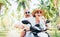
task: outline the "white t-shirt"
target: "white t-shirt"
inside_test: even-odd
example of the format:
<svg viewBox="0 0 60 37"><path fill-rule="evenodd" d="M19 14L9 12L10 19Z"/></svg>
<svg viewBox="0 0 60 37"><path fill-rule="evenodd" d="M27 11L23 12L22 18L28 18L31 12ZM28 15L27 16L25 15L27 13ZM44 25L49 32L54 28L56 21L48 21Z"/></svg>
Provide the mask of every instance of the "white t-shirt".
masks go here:
<svg viewBox="0 0 60 37"><path fill-rule="evenodd" d="M46 29L45 22L45 20L43 18L45 17L41 16L40 19L40 24L39 22L40 27L44 30ZM28 20L31 24L33 26L37 25L36 24L36 20L33 16L33 18L31 18Z"/></svg>
<svg viewBox="0 0 60 37"><path fill-rule="evenodd" d="M30 17L21 19L20 22L21 26L23 24L22 21L23 20L27 20L31 23L32 23L33 17L32 16ZM31 27L30 26L29 23L27 26Z"/></svg>

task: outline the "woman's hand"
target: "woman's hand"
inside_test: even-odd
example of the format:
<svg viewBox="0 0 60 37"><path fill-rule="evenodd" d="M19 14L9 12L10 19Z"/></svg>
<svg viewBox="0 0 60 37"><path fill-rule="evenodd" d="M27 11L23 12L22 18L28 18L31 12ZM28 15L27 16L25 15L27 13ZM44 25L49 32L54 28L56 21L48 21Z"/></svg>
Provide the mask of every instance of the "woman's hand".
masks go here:
<svg viewBox="0 0 60 37"><path fill-rule="evenodd" d="M40 19L37 15L36 17L36 24L39 24L40 23Z"/></svg>

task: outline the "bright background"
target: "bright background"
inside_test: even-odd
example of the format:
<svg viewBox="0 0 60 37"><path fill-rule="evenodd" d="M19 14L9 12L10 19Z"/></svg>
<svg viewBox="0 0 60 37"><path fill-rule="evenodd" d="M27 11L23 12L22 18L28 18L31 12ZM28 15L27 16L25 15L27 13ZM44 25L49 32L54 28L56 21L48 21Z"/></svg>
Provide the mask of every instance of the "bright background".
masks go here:
<svg viewBox="0 0 60 37"><path fill-rule="evenodd" d="M21 18L23 18L23 14L25 9L29 9L31 12L35 9L41 9L45 11L45 15L44 13L45 18L50 20L51 22L50 23L51 25L50 30L46 31L52 36L50 37L60 37L60 31L58 30L60 27L60 0L0 0L0 37L19 37L19 32L20 30L15 28L14 25L14 23L20 21ZM58 27L57 28L57 26L58 26ZM12 35L12 33L13 33L13 34Z"/></svg>

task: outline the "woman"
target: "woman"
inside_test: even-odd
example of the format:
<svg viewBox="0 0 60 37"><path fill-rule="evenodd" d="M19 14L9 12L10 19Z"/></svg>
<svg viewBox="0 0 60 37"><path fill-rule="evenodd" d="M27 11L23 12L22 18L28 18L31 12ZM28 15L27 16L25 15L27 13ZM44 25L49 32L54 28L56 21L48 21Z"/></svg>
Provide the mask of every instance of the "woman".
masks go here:
<svg viewBox="0 0 60 37"><path fill-rule="evenodd" d="M43 15L44 15L44 12L42 10L36 9L38 10L34 10L32 13L32 15L35 19L35 26L39 28L39 29L42 31L37 33L39 34L35 34L39 37L50 37L47 32L45 32L47 28L45 24L45 20L46 21Z"/></svg>

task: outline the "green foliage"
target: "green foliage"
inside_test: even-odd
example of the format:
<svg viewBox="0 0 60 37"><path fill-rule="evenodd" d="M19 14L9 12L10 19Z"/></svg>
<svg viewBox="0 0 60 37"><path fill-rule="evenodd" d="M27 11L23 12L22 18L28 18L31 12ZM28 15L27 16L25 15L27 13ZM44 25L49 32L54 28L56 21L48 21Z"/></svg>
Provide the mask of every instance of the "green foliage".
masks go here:
<svg viewBox="0 0 60 37"><path fill-rule="evenodd" d="M25 0L17 0L18 4L18 6L17 10L20 11L21 8L26 9L27 1ZM28 6L27 5L27 7L28 7Z"/></svg>
<svg viewBox="0 0 60 37"><path fill-rule="evenodd" d="M52 18L53 19L53 17L56 17L57 16L56 14L57 14L58 11L58 9L54 8L54 0L47 0L47 1L45 1L45 4L43 0L41 0L41 5L38 4L38 6L40 6L39 8L40 8L45 11L45 18L50 19ZM55 18L54 19L55 19Z"/></svg>
<svg viewBox="0 0 60 37"><path fill-rule="evenodd" d="M20 20L20 16L22 15L20 14L21 8L26 9L26 7L30 7L28 6L29 4L28 4L27 0L17 0L15 2L18 3L18 6L16 11L17 15L16 14L14 14L15 12L12 10L12 13L9 15L9 7L11 6L11 3L9 2L9 0L0 0L0 3L1 3L0 6L2 6L1 4L3 4L4 7L5 7L5 9L4 12L2 12L4 14L0 16L1 20L0 21L1 21L2 25L3 28L6 28L6 27L4 23L5 21L3 22L3 20L5 18L5 16L7 16L7 18L9 18L10 17L11 18L11 15L13 19L11 20L12 23L10 23L12 25L12 23L15 22L13 21L15 18L16 20ZM47 19L53 19L51 20L52 21L52 24L54 26L54 28L56 27L56 20L58 18L58 9L57 9L54 7L54 0L48 0L44 3L44 0L41 0L41 4L37 4L39 6L39 8L45 11L44 17L45 16ZM53 30L51 33L52 35L51 35L52 37L60 37L59 33L60 34L57 30ZM2 32L0 32L0 35L2 35L3 37L6 35L1 33L4 33L3 31ZM60 2L59 2L60 0L58 1L59 3L58 3L58 6L60 6ZM9 21L8 19L5 19ZM40 0L37 0L40 1ZM7 4L9 4L7 5ZM55 32L54 31L55 31ZM54 32L54 33L53 32Z"/></svg>

